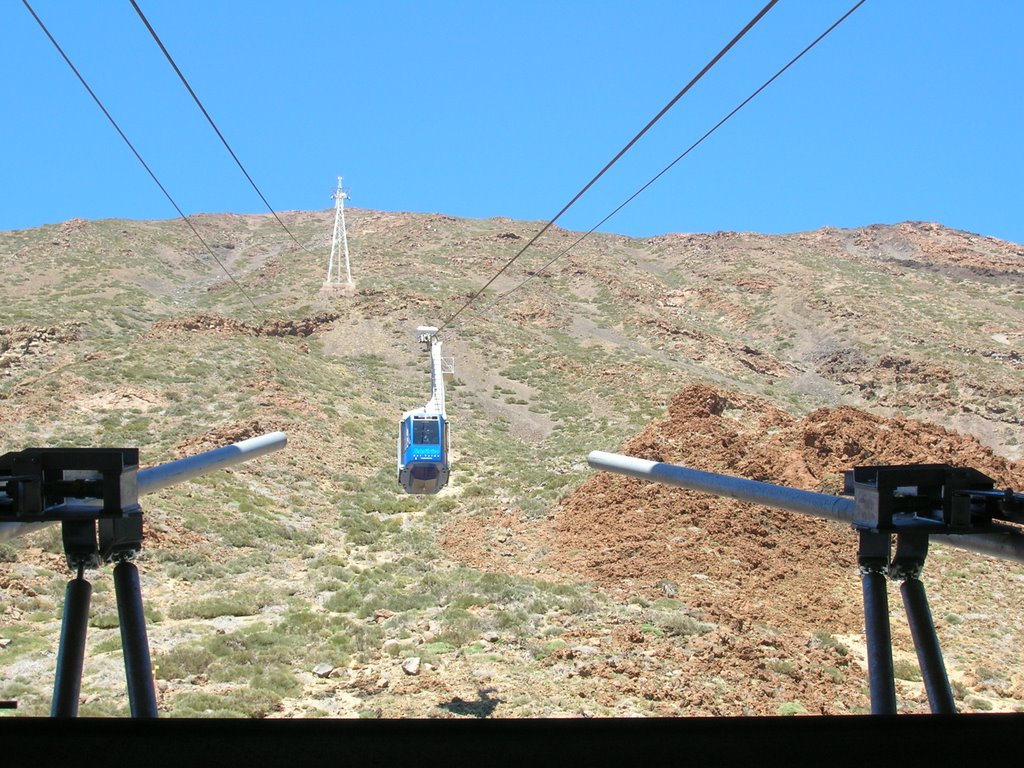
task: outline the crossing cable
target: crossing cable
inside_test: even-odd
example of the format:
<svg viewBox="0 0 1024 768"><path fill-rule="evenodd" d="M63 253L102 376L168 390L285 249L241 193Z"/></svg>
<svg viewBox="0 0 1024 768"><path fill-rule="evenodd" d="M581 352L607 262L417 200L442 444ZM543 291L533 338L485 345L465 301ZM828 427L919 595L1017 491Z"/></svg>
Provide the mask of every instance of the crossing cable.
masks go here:
<svg viewBox="0 0 1024 768"><path fill-rule="evenodd" d="M237 156L220 130L181 71L151 24L135 0L130 0L131 4L185 87L237 165L265 205L281 227L296 245L304 251L309 252L295 237L278 215Z"/></svg>
<svg viewBox="0 0 1024 768"><path fill-rule="evenodd" d="M706 64L659 112L551 219L482 287L472 295L467 302L439 327L438 332L449 325L471 304L502 274L516 261L573 205L656 123L745 35L749 32L779 0L770 0L744 27L741 31Z"/></svg>
<svg viewBox="0 0 1024 768"><path fill-rule="evenodd" d="M591 228L540 268L536 270L520 283L505 293L497 297L498 301L503 300L540 274L578 245L659 179L764 90L858 9L867 0L859 0L858 2L749 96L657 174Z"/></svg>
<svg viewBox="0 0 1024 768"><path fill-rule="evenodd" d="M151 169L74 65L40 18L35 12L27 0L22 0L24 5L103 113L164 195L169 201L210 255L259 314L263 316L262 312L250 296L214 252ZM199 259L192 256L200 265L205 266Z"/></svg>

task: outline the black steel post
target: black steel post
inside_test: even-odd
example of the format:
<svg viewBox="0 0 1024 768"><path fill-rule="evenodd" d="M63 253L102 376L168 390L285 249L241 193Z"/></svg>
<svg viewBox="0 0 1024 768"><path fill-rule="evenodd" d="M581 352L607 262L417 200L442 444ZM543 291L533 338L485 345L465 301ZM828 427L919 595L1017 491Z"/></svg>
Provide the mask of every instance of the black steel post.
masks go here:
<svg viewBox="0 0 1024 768"><path fill-rule="evenodd" d="M78 576L69 582L66 589L53 696L51 706L51 717L76 717L78 713L92 586L84 577L83 569L79 568Z"/></svg>
<svg viewBox="0 0 1024 768"><path fill-rule="evenodd" d="M890 560L891 536L886 532L860 530L859 535L858 562L861 575L865 617L865 632L872 715L887 715L896 714L896 701L887 592L887 572Z"/></svg>
<svg viewBox="0 0 1024 768"><path fill-rule="evenodd" d="M931 709L933 714L956 714L956 709L938 638L928 603L924 585L920 579L911 577L904 580L901 586L901 592Z"/></svg>
<svg viewBox="0 0 1024 768"><path fill-rule="evenodd" d="M883 571L862 567L861 572L865 614L865 625L869 682L872 714L877 715L896 714L896 697L887 594L887 580Z"/></svg>
<svg viewBox="0 0 1024 768"><path fill-rule="evenodd" d="M143 608L138 570L133 563L125 560L118 563L113 571L130 708L132 717L141 718L157 718L157 702Z"/></svg>

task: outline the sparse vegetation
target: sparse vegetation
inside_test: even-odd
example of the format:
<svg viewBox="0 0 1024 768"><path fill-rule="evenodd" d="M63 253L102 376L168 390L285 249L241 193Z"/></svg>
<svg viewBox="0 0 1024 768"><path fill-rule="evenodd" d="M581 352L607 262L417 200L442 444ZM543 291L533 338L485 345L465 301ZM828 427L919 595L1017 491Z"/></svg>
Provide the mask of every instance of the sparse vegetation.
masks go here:
<svg viewBox="0 0 1024 768"><path fill-rule="evenodd" d="M591 448L616 450L658 418L684 385L705 380L744 393L762 393L792 414L846 401L933 420L955 412L1010 455L1021 446L1019 371L995 355L1015 348L991 338L1024 325L1018 298L1005 285L944 275L944 262L890 273L882 233L673 236L642 241L597 234L512 302L499 302L449 333L459 375L448 396L456 461L451 487L436 498L405 497L394 483L396 415L426 398L430 380L408 327L441 319L453 296L468 294L507 251L506 223L353 211L352 228L359 294L345 299L319 296L320 273L281 244L271 220L204 217L217 245L261 306L261 318L172 222L98 222L0 234L0 252L20 263L5 292L5 331L17 324L58 329L0 366L8 448L36 445L137 445L149 465L278 428L289 432L288 450L142 498L148 537L139 562L164 711L176 717L436 716L438 702L400 692L433 684L495 686L496 716L723 714L800 714L834 706L857 712L866 700L854 645L840 641L843 599L827 620L769 629L757 623L757 596L723 604L735 573L761 570L784 591L799 574L769 571L772 548L743 563L718 550L705 510L645 495L628 511L650 530L654 516L670 509L674 528L661 544L666 552L703 537L716 568L659 558L658 567L679 571L651 578L641 543L599 540L562 552L552 541L572 521L559 511L591 475L584 458ZM5 648L0 649L0 698L18 698L21 714L46 714L52 670L41 658L54 650L66 581L59 528L0 545ZM107 694L97 681L121 677L117 622L108 569L89 575L95 590L83 715L124 715L123 691ZM998 668L973 664L955 692L966 709L1006 708ZM943 605L940 632L997 634L983 609L951 599ZM940 551L929 557L958 588L977 587L980 570ZM329 310L338 320L311 324L309 336L264 334L273 322L299 322ZM731 404L724 418L778 441L785 433ZM620 556L629 566L616 584L592 579L594 565ZM318 238L331 222L321 214L297 214L299 237ZM728 454L731 443L694 429L685 438ZM828 687L818 702L791 688L809 677ZM754 678L779 698L756 702L741 691ZM557 230L541 245L553 255L573 234ZM820 474L818 491L835 493L842 475ZM415 678L398 666L414 656L424 665ZM915 666L902 666L900 680L919 680ZM769 543L780 527L764 526L757 535ZM126 248L141 256L138 264L120 257ZM737 473L750 457L732 456Z"/></svg>
<svg viewBox="0 0 1024 768"><path fill-rule="evenodd" d="M894 660L893 665L893 671L895 679L916 682L920 682L922 679L920 669L915 662L903 660Z"/></svg>
<svg viewBox="0 0 1024 768"><path fill-rule="evenodd" d="M793 701L795 702L785 702L778 707L778 714L784 716L790 716L802 714L806 714L807 712L806 708L799 702Z"/></svg>

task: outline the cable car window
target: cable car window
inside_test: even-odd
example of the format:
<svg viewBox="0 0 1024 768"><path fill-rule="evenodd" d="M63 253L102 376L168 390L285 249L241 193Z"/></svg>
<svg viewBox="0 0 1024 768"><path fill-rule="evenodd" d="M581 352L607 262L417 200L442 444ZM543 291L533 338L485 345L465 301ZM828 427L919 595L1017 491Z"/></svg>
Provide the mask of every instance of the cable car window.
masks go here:
<svg viewBox="0 0 1024 768"><path fill-rule="evenodd" d="M414 444L439 444L439 425L437 420L414 420L414 433L413 440Z"/></svg>

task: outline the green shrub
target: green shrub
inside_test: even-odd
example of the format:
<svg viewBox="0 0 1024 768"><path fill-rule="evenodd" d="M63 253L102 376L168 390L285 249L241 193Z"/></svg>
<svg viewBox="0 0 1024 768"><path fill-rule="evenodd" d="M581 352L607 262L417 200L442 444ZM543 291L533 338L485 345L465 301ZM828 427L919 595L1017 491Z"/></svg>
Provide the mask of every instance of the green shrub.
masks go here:
<svg viewBox="0 0 1024 768"><path fill-rule="evenodd" d="M119 618L117 612L100 612L91 616L89 623L91 627L102 629L111 629L119 627Z"/></svg>
<svg viewBox="0 0 1024 768"><path fill-rule="evenodd" d="M977 711L990 711L994 709L994 706L991 701L977 696L968 696L964 701L965 705Z"/></svg>
<svg viewBox="0 0 1024 768"><path fill-rule="evenodd" d="M785 702L778 707L778 714L784 716L790 716L807 713L806 708L801 703L793 701L795 702Z"/></svg>
<svg viewBox="0 0 1024 768"><path fill-rule="evenodd" d="M840 641L831 634L824 631L819 631L814 634L812 641L812 645L817 647L834 649L841 656L845 656L849 654L849 649Z"/></svg>
<svg viewBox="0 0 1024 768"><path fill-rule="evenodd" d="M200 692L190 692L177 695L172 699L171 712L172 717L197 718L262 718L280 708L281 697L266 691L249 688L241 688L234 690L214 693Z"/></svg>
<svg viewBox="0 0 1024 768"><path fill-rule="evenodd" d="M798 677L798 671L796 666L792 661L786 660L775 660L768 662L767 666L774 671L780 674L795 678Z"/></svg>
<svg viewBox="0 0 1024 768"><path fill-rule="evenodd" d="M917 664L909 661L900 660L894 661L893 668L894 677L900 680L917 682L922 680L921 672Z"/></svg>
<svg viewBox="0 0 1024 768"><path fill-rule="evenodd" d="M192 675L206 673L212 663L216 660L216 656L206 647L193 644L185 644L176 646L167 652L154 657L154 666L156 678L166 680L183 679Z"/></svg>
<svg viewBox="0 0 1024 768"><path fill-rule="evenodd" d="M181 619L196 618L209 619L221 616L248 616L257 614L265 604L259 596L252 593L242 592L237 594L221 595L174 605L169 610L169 614L172 619Z"/></svg>

